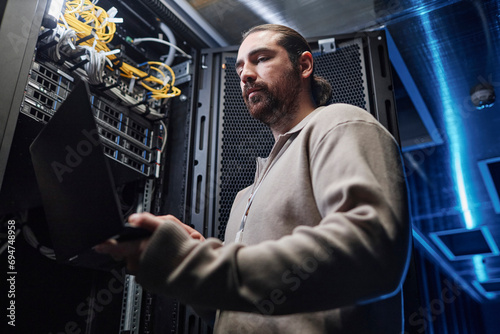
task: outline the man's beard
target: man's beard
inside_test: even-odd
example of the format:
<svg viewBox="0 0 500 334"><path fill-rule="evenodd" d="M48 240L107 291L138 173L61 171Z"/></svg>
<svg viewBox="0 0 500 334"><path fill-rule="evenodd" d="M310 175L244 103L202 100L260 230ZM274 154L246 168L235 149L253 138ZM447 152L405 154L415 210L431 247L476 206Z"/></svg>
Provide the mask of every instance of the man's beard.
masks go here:
<svg viewBox="0 0 500 334"><path fill-rule="evenodd" d="M271 127L278 127L286 124L295 117L298 110L298 97L300 90L300 76L298 68L295 67L284 73L279 81L272 83L271 87L265 83L247 83L244 87L244 91L243 98L252 117ZM248 98L248 89L258 89L258 93L250 98Z"/></svg>

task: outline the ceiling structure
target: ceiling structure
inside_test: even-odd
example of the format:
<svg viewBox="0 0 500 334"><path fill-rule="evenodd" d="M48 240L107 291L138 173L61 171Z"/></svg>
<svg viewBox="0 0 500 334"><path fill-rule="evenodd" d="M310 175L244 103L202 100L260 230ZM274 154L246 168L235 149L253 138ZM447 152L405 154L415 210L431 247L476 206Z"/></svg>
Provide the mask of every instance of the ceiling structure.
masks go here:
<svg viewBox="0 0 500 334"><path fill-rule="evenodd" d="M388 37L389 54L393 64L394 87L410 193L415 242L440 264L446 272L462 283L474 299L482 302L500 299L500 202L498 195L500 188L500 102L477 109L471 101L471 89L479 84L500 91L500 66L496 64L500 50L500 6L497 0L388 0L173 0L177 4L191 10L219 34L219 40L228 45L238 45L242 32L257 24L270 23L284 24L296 29L307 38L336 35L364 30L385 29Z"/></svg>

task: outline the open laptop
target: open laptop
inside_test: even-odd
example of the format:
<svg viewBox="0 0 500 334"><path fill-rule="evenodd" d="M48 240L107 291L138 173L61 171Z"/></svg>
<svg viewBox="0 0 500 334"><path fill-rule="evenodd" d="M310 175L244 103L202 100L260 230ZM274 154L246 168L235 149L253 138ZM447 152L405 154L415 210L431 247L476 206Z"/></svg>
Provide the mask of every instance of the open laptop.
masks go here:
<svg viewBox="0 0 500 334"><path fill-rule="evenodd" d="M92 247L110 238L125 240L147 236L150 232L127 225L121 211L118 197L110 169L105 155L91 107L89 89L86 82L80 81L54 115L31 144L30 151L37 181L42 197L42 201L57 261L79 263L81 254L91 254Z"/></svg>

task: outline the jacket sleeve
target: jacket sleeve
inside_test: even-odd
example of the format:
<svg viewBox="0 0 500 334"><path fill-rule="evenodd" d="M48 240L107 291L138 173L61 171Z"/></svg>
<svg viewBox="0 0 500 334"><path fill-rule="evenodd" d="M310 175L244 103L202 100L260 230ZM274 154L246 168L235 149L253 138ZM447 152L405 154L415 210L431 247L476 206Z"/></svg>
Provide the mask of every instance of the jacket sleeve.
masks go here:
<svg viewBox="0 0 500 334"><path fill-rule="evenodd" d="M138 280L145 288L176 297L187 303L213 308L274 314L320 311L375 300L391 294L398 289L405 272L408 258L410 233L407 208L406 187L398 148L393 138L378 124L361 121L342 123L324 134L310 149L310 172L316 203L323 218L318 226L299 226L291 234L280 239L249 246L234 244L223 246L216 238L201 242L191 240L183 230L174 224L165 223L154 235L149 246L143 255Z"/></svg>

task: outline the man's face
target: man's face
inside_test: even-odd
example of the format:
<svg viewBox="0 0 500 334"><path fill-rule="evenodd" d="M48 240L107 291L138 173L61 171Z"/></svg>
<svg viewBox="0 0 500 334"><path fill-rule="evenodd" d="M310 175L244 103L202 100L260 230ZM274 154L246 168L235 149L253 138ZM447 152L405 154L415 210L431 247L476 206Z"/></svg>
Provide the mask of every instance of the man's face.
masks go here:
<svg viewBox="0 0 500 334"><path fill-rule="evenodd" d="M255 118L270 126L283 122L293 117L298 107L298 95L300 91L300 74L298 68L292 65L286 50L277 44L278 33L269 31L251 33L242 43L239 50L236 65L236 70L239 75L243 98L251 115Z"/></svg>

